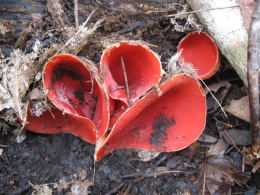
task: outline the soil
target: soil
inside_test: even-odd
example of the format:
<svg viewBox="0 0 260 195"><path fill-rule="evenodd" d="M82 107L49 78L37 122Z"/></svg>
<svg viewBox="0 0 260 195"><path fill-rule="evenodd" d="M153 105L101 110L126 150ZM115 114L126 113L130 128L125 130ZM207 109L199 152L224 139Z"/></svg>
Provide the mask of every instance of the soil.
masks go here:
<svg viewBox="0 0 260 195"><path fill-rule="evenodd" d="M0 148L4 151L0 155L0 194L31 194L39 184L49 184L48 188L53 189L53 194L67 194L71 192L75 183L71 182L69 186L58 189L54 186L61 181L89 181L88 191L82 191L77 194L127 194L201 194L203 187L203 174L205 158L205 150L208 146L207 143L195 142L200 145L200 150L194 151L191 147L178 152L162 153L153 160L146 162L141 162L137 151L125 149L118 150L106 156L100 162L94 163L94 146L70 134L63 134L49 135L37 134L27 131L25 140L21 143L16 143L15 127L1 119L0 124ZM122 40L141 40L150 44L151 49L159 55L164 68L167 72L167 63L171 56L176 52L179 41L189 32L196 29L187 22L187 17L175 18L178 25L185 27L183 32L176 30L176 26L166 15L178 13L187 6L185 0L159 0L151 1L145 0L141 2L137 0L122 1L118 0L109 1L101 0L79 0L79 24L83 23L89 15L93 9L97 8L90 21L90 26L101 18L106 18L83 50L78 54L98 63L106 41L115 42ZM5 56L9 56L12 49L26 25L31 22L33 30L27 36L24 48L26 52L32 51L32 46L37 39L41 41L48 47L53 43L62 43L66 40L60 31L57 23L52 18L46 7L46 1L42 0L25 1L13 0L2 0L0 18L13 21L17 19L12 25L14 29L9 33L8 38L0 37L1 50ZM234 128L249 130L249 124L230 115L226 119L210 95L207 98L209 111L205 133L219 139L219 131L228 128L225 124L230 124ZM242 97L245 93L241 90L243 86L242 82L223 56L222 59L222 68L213 78L208 80L207 84L223 81L229 81L233 87L223 101L223 105L231 99ZM154 120L155 137L150 143L159 144L168 138L164 131L170 126L174 124L174 119L169 119L161 116ZM247 187L235 184L232 188L232 194L253 194L260 188L259 183L260 177L258 171L250 180ZM73 0L64 0L62 5L68 17L70 25L74 25ZM12 7L11 3L16 1L29 10L30 14L26 12L8 12ZM242 157L233 149L228 155L235 161L242 164ZM82 98L81 91L75 91L75 95L80 102ZM222 102L222 90L214 94ZM59 74L68 74L72 77L76 76L64 71ZM80 179L82 172L86 172L86 177ZM36 16L40 16L42 20L38 21ZM34 19L29 15L34 12ZM209 194L207 187L204 193ZM250 170L250 165L245 167ZM57 74L57 80L61 76ZM2 7L8 8L3 11Z"/></svg>

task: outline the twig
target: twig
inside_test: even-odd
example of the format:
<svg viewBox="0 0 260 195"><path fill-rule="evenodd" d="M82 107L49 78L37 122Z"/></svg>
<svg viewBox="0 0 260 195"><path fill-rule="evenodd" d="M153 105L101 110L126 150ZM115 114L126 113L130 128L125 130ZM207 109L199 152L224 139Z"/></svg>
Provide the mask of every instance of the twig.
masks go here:
<svg viewBox="0 0 260 195"><path fill-rule="evenodd" d="M213 94L205 82L198 76L199 79L203 84L209 92L213 98L219 106L221 110L227 119L227 115L224 109L221 104Z"/></svg>
<svg viewBox="0 0 260 195"><path fill-rule="evenodd" d="M241 150L240 150L234 141L233 138L232 138L227 130L224 130L225 135L226 135L231 142L232 144L237 150L242 156L243 154Z"/></svg>
<svg viewBox="0 0 260 195"><path fill-rule="evenodd" d="M260 119L259 121L260 116L259 93L259 69L260 59L259 55L260 47L259 43L260 41L260 33L259 35L260 27L260 2L256 0L256 4L255 9L252 16L252 20L251 27L249 32L248 49L248 62L247 69L248 89L248 93L250 110L251 126L251 132L252 144L253 148L256 147L259 151L260 139Z"/></svg>
<svg viewBox="0 0 260 195"><path fill-rule="evenodd" d="M94 13L95 13L96 9L94 10L93 10L85 22L80 26L78 31L76 32L74 36L73 36L57 51L55 55L63 51L64 52L70 53L75 55L80 51L81 47L86 44L84 40L84 37L86 40L87 35L93 33L103 20L103 19L100 20L95 23L94 27L86 32L84 31L86 31L85 27L88 22ZM79 43L78 41L78 37L81 37L82 35L83 33L84 35L83 41L81 38L80 41ZM79 48L80 46L80 50ZM72 46L73 45L75 46ZM69 48L71 49L68 49Z"/></svg>
<svg viewBox="0 0 260 195"><path fill-rule="evenodd" d="M129 193L131 189L133 184L131 183L129 184L128 184L127 188L123 194L124 195L129 195Z"/></svg>
<svg viewBox="0 0 260 195"><path fill-rule="evenodd" d="M75 24L76 29L78 29L79 25L78 12L78 0L74 0L74 10Z"/></svg>
<svg viewBox="0 0 260 195"><path fill-rule="evenodd" d="M202 195L205 195L205 191L206 181L207 165L207 155L208 151L206 148L205 155L204 167L203 180L203 184Z"/></svg>
<svg viewBox="0 0 260 195"><path fill-rule="evenodd" d="M125 185L125 181L122 182L118 185L114 187L116 188L113 188L110 192L106 193L106 195L110 195L115 194Z"/></svg>
<svg viewBox="0 0 260 195"><path fill-rule="evenodd" d="M235 182L236 183L240 186L242 185L233 177L233 176L228 173L224 171L223 172L224 174L229 177L233 179Z"/></svg>
<svg viewBox="0 0 260 195"><path fill-rule="evenodd" d="M244 174L245 170L245 157L246 159L245 154L245 146L243 146L243 148L242 153L243 151L242 160L242 171Z"/></svg>
<svg viewBox="0 0 260 195"><path fill-rule="evenodd" d="M174 173L185 173L185 171L174 170L171 170L167 171L160 171L162 172L155 171L152 173L148 173L148 175L145 171L143 172L139 172L126 175L121 176L121 178L125 179L134 178L139 178L136 180L141 180L147 177L155 176L159 176L163 174Z"/></svg>
<svg viewBox="0 0 260 195"><path fill-rule="evenodd" d="M143 177L159 176L163 174L176 173L182 173L185 171L171 170L169 171L157 172L149 174ZM142 179L141 177L140 179Z"/></svg>
<svg viewBox="0 0 260 195"><path fill-rule="evenodd" d="M129 89L127 77L125 66L123 59L122 55L121 57L120 55L121 59L122 68L124 75L126 88L127 96L127 101L129 106L131 106L130 97Z"/></svg>
<svg viewBox="0 0 260 195"><path fill-rule="evenodd" d="M180 13L168 15L164 16L167 17L171 17L183 15L196 13L199 12L208 11L217 10L226 9L233 8L237 8L241 7L238 5L234 5L236 6L221 7L215 8L203 9L191 11L190 12Z"/></svg>
<svg viewBox="0 0 260 195"><path fill-rule="evenodd" d="M110 88L109 90L110 92L114 91L118 89L124 89L126 87L122 86L116 86L118 87Z"/></svg>
<svg viewBox="0 0 260 195"><path fill-rule="evenodd" d="M233 145L224 153L227 154L235 147Z"/></svg>

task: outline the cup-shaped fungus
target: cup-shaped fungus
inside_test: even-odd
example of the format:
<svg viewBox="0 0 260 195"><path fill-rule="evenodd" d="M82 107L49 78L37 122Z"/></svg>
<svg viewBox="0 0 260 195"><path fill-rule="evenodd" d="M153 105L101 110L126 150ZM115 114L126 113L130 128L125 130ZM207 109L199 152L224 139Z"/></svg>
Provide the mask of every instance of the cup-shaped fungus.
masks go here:
<svg viewBox="0 0 260 195"><path fill-rule="evenodd" d="M120 148L131 148L143 150L170 151L178 151L192 144L201 134L204 128L206 119L206 101L203 89L198 81L184 74L180 74L168 79L157 87L153 89L126 111L117 121L112 128L111 132L105 140L98 141L96 145L95 159L99 160L104 156L113 151Z"/></svg>
<svg viewBox="0 0 260 195"><path fill-rule="evenodd" d="M25 126L30 130L37 132L45 133L68 132L80 136L85 140L95 144L97 138L104 136L108 127L109 121L109 99L105 87L98 81L101 80L95 76L97 71L94 64L88 61L80 59L72 55L66 54L61 55L57 55L51 58L47 63L43 71L43 86L47 91L47 95L49 99L55 107L51 111L47 111L38 119L33 116L29 116L28 124ZM45 125L41 123L50 123Z"/></svg>
<svg viewBox="0 0 260 195"><path fill-rule="evenodd" d="M213 76L219 69L220 65L219 52L215 42L214 41L209 35L204 32L191 32L186 36L182 39L178 46L178 52L182 52L181 53L179 60L180 64L182 68L186 68L190 66L191 65L196 71L199 78L204 80L209 78Z"/></svg>
<svg viewBox="0 0 260 195"><path fill-rule="evenodd" d="M161 75L161 64L159 59L156 54L145 46L137 42L121 42L123 43L118 43L111 46L105 50L102 56L100 64L101 66L101 71L104 77L104 81L108 91L109 96L114 100L114 111L111 117L110 126L114 124L118 118L127 108L135 103L141 96L145 95L147 91L153 86L159 83Z"/></svg>

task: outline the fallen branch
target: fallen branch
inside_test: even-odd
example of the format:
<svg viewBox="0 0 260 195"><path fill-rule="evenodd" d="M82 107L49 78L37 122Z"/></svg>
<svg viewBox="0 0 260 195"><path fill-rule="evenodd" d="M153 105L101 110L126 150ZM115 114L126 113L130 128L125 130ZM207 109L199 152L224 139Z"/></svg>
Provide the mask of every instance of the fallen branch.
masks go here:
<svg viewBox="0 0 260 195"><path fill-rule="evenodd" d="M259 75L260 53L260 33L259 35L260 29L260 2L258 1L257 0L255 9L253 13L251 27L249 32L248 53L248 63L247 68L248 74L247 72L248 85L249 107L250 107L251 127L251 134L253 150L258 151L259 154L260 138L260 117L259 94Z"/></svg>

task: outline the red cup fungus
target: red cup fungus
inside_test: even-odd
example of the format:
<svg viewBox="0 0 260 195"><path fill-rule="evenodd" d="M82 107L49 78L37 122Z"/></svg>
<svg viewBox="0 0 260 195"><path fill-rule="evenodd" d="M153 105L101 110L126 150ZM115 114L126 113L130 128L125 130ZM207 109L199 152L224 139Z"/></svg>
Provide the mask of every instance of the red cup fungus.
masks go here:
<svg viewBox="0 0 260 195"><path fill-rule="evenodd" d="M217 47L214 41L207 33L203 32L191 32L180 41L182 42L179 43L177 51L182 53L181 54L179 60L181 67L184 69L186 64L191 64L196 71L200 79L204 80L209 78L213 76L218 70L220 66L219 52Z"/></svg>
<svg viewBox="0 0 260 195"><path fill-rule="evenodd" d="M29 119L35 119L33 120L28 120L27 128L37 132L37 129L43 133L68 132L67 129L73 134L81 136L85 140L95 144L97 138L104 136L108 127L109 121L109 104L106 90L95 76L95 65L88 61L84 61L72 55L67 54L63 54L52 57L47 63L43 71L43 85L47 92L47 96L55 107L52 111L47 111L40 118L41 122L37 123L35 117L29 115ZM44 124L44 118L52 122L47 127L41 123L43 122ZM36 127L41 125L44 129ZM68 123L67 118L71 118ZM75 126L75 129L70 127Z"/></svg>
<svg viewBox="0 0 260 195"><path fill-rule="evenodd" d="M114 124L118 118L128 107L136 102L141 96L145 95L147 91L153 86L159 83L161 76L161 64L159 59L155 53L145 46L137 42L121 42L123 43L118 43L111 46L103 52L100 64L102 73L104 76L104 80L109 95L114 101L114 111L111 116L110 127Z"/></svg>
<svg viewBox="0 0 260 195"><path fill-rule="evenodd" d="M165 151L175 151L180 150L188 146L195 141L196 141L203 131L206 119L206 101L202 87L196 80L184 74L180 74L170 78L157 87L153 89L126 111L116 122L107 138L101 142L97 142L96 149L95 158L97 161L110 152L119 148L130 148L146 150Z"/></svg>
<svg viewBox="0 0 260 195"><path fill-rule="evenodd" d="M120 148L130 148L144 150L164 151L168 152L180 150L192 144L201 134L204 128L206 119L206 100L203 89L197 80L185 74L178 74L167 79L159 84L161 76L161 64L158 56L145 46L137 42L117 43L104 51L100 63L100 72L92 62L69 54L56 55L47 62L43 71L43 85L47 92L47 96L52 104L51 108L38 117L28 111L28 119L25 127L32 131L40 133L57 133L62 132L74 134L91 143L96 144L95 157L97 161L109 153ZM183 49L182 56L185 62L192 63L198 71L198 75L204 79L213 75L219 65L218 51L214 42L204 33L195 32L183 39L179 46L178 50Z"/></svg>

